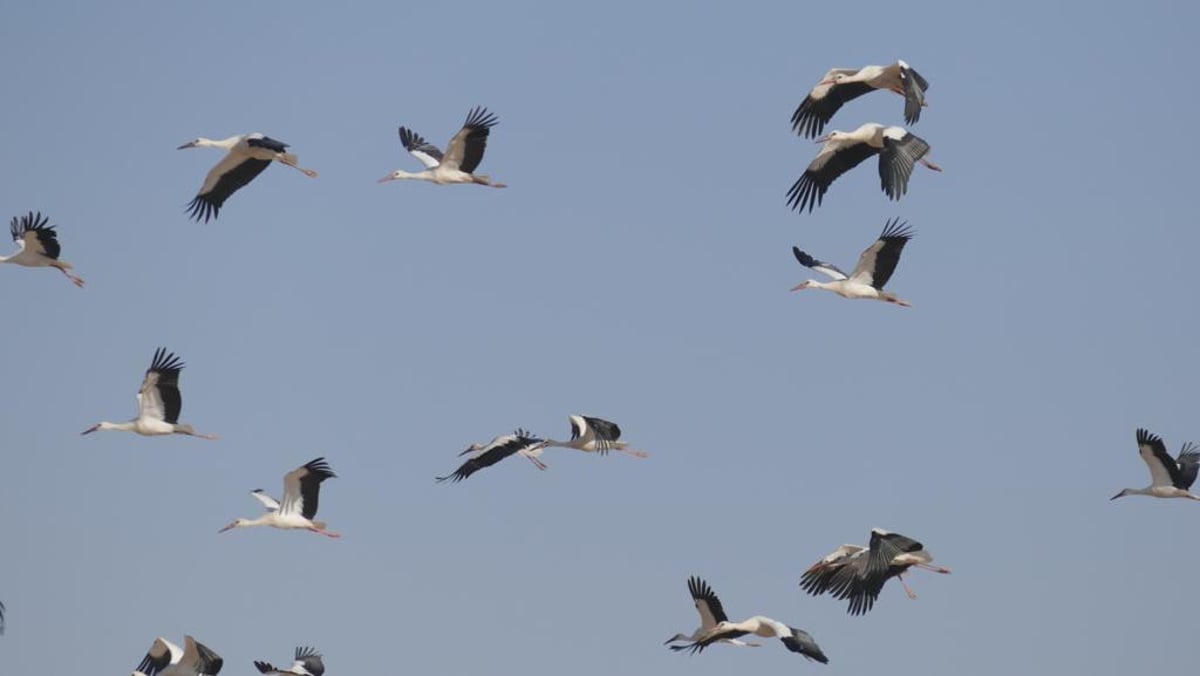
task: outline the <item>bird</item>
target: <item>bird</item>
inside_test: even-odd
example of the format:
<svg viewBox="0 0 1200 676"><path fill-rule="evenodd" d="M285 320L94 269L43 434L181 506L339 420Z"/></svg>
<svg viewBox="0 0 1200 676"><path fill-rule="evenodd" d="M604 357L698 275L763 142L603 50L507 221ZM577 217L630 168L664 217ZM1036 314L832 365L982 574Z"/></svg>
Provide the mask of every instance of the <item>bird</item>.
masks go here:
<svg viewBox="0 0 1200 676"><path fill-rule="evenodd" d="M790 651L798 653L810 660L825 664L830 661L809 633L763 615L756 615L740 622L721 621L697 640L681 649L689 649L692 654L703 651L708 646L719 641L750 635L779 638L785 647Z"/></svg>
<svg viewBox="0 0 1200 676"><path fill-rule="evenodd" d="M319 457L284 475L284 490L282 502L277 501L262 489L256 489L250 493L265 506L267 512L255 520L239 518L217 531L221 533L237 528L261 526L269 526L280 529L304 529L333 538L339 538L340 534L327 531L325 521L314 521L318 508L319 492L321 483L336 476L323 457Z"/></svg>
<svg viewBox="0 0 1200 676"><path fill-rule="evenodd" d="M80 433L86 435L99 430L131 431L141 435L150 436L181 434L211 440L217 439L217 435L197 433L191 425L178 422L182 404L182 399L178 384L180 373L185 364L173 353L167 352L166 348L160 347L156 351L137 395L139 406L138 416L130 421L118 423L101 422Z"/></svg>
<svg viewBox="0 0 1200 676"><path fill-rule="evenodd" d="M886 66L872 65L857 69L833 68L826 74L799 105L793 114L791 119L794 131L802 136L811 138L820 134L834 115L845 103L875 90L890 90L905 97L904 117L907 124L917 124L922 108L926 106L925 93L929 88L928 82L904 61L899 59L896 63Z"/></svg>
<svg viewBox="0 0 1200 676"><path fill-rule="evenodd" d="M816 140L825 145L788 192L788 202L793 210L810 211L821 203L829 187L837 178L873 155L879 154L879 170L882 190L893 200L898 200L907 192L908 182L915 164L919 161L931 170L942 172L941 167L923 158L931 149L927 142L901 127L867 123L851 132L834 131Z"/></svg>
<svg viewBox="0 0 1200 676"><path fill-rule="evenodd" d="M61 272L77 286L82 288L85 284L84 280L70 272L73 267L70 263L60 260L61 247L57 239L56 226L48 225L49 220L39 212L35 213L31 211L27 215L12 218L10 225L11 235L19 250L10 257L0 256L0 263L11 263L28 267L53 267Z"/></svg>
<svg viewBox="0 0 1200 676"><path fill-rule="evenodd" d="M395 180L421 180L439 184L473 183L503 189L507 184L495 182L487 175L474 175L474 171L479 165L483 157L491 127L495 126L498 121L495 115L488 113L486 108L476 106L468 114L463 126L450 140L445 153L415 132L403 126L399 128L400 139L405 148L427 168L423 171L413 172L398 170L380 179L377 183L384 183Z"/></svg>
<svg viewBox="0 0 1200 676"><path fill-rule="evenodd" d="M151 647L133 673L134 676L217 676L223 665L223 659L206 646L198 642L190 635L185 635L185 646L183 650L169 641L161 637L156 638Z"/></svg>
<svg viewBox="0 0 1200 676"><path fill-rule="evenodd" d="M1151 485L1143 489L1126 488L1110 499L1114 500L1127 495L1144 495L1161 498L1186 498L1200 501L1200 497L1188 491L1194 483L1200 470L1200 447L1190 442L1183 445L1177 458L1172 458L1168 452L1162 438L1140 427L1136 432L1139 453L1149 469L1151 476Z"/></svg>
<svg viewBox="0 0 1200 676"><path fill-rule="evenodd" d="M647 458L649 453L629 448L627 443L619 440L621 430L617 424L600 418L574 414L568 416L571 426L571 440L566 442L547 439L544 443L544 448L556 447L567 448L605 455L612 449L639 458Z"/></svg>
<svg viewBox="0 0 1200 676"><path fill-rule="evenodd" d="M325 670L321 654L311 647L296 647L294 655L295 662L286 669L274 667L271 663L255 660L254 664L260 673L272 675L322 676Z"/></svg>
<svg viewBox="0 0 1200 676"><path fill-rule="evenodd" d="M950 569L931 565L932 555L924 549L921 543L906 536L876 528L872 530L868 548L849 544L843 545L807 569L801 578L800 587L815 597L829 592L835 598L849 601L847 612L852 615L862 615L871 610L886 581L893 577L898 578L910 599L915 599L916 595L904 581L902 575L913 566L949 575Z"/></svg>
<svg viewBox="0 0 1200 676"><path fill-rule="evenodd" d="M726 622L728 618L719 599L705 580L693 575L688 581L688 588L701 621L701 626L690 635L678 633L663 643L667 645L677 641L697 641L707 632L712 630L719 622ZM735 638L727 638L720 641L739 647L761 647L760 643L745 642ZM687 646L677 646L670 646L670 650L679 651L689 648Z"/></svg>
<svg viewBox="0 0 1200 676"><path fill-rule="evenodd" d="M300 167L296 155L287 152L288 144L256 132L217 140L200 137L179 146L178 150L202 147L220 148L227 151L227 155L209 171L198 193L188 206L189 215L198 222L217 218L224 203L232 194L249 183L269 166L272 161L278 161L300 171L311 178L319 176L316 171Z"/></svg>
<svg viewBox="0 0 1200 676"><path fill-rule="evenodd" d="M825 282L809 279L792 288L791 292L812 288L829 290L845 298L863 298L879 300L905 307L911 307L910 303L882 289L893 274L903 249L915 233L897 218L887 222L879 238L862 253L852 273L848 275L833 265L816 259L794 245L793 254L802 265L829 276L833 281Z"/></svg>
<svg viewBox="0 0 1200 676"><path fill-rule="evenodd" d="M538 457L546 441L520 428L511 434L494 437L488 444L473 443L465 450L461 452L459 456L474 452L476 455L467 460L452 474L435 478L440 483L449 480L455 483L467 478L474 473L482 469L493 465L516 453L527 458L540 469L545 470L546 466Z"/></svg>

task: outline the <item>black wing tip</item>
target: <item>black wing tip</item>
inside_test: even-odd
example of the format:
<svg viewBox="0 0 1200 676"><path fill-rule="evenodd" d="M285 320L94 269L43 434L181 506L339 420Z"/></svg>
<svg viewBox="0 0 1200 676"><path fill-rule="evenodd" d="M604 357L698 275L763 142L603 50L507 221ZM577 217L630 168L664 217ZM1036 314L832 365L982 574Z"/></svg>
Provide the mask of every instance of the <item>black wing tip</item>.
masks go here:
<svg viewBox="0 0 1200 676"><path fill-rule="evenodd" d="M884 239L901 240L906 241L912 239L916 234L916 230L911 227L907 221L901 221L898 216L887 221L879 239Z"/></svg>
<svg viewBox="0 0 1200 676"><path fill-rule="evenodd" d="M788 192L788 204L792 210L802 213L807 211L811 213L815 207L821 204L828 187L819 185L807 171L792 185Z"/></svg>
<svg viewBox="0 0 1200 676"><path fill-rule="evenodd" d="M177 355L169 351L164 347L159 347L155 351L150 368L148 370L159 373L178 372L182 370L185 365Z"/></svg>
<svg viewBox="0 0 1200 676"><path fill-rule="evenodd" d="M425 144L426 140L414 131L402 126L399 129L399 136L403 146L410 151Z"/></svg>
<svg viewBox="0 0 1200 676"><path fill-rule="evenodd" d="M52 231L57 226L48 225L49 221L48 217L43 216L40 211L35 212L31 210L26 214L12 218L10 228L15 239L19 232L32 231Z"/></svg>
<svg viewBox="0 0 1200 676"><path fill-rule="evenodd" d="M306 469L312 474L317 476L322 480L329 478L336 478L337 476L332 470L330 466L326 461L324 457L319 457L310 461L303 466Z"/></svg>
<svg viewBox="0 0 1200 676"><path fill-rule="evenodd" d="M464 123L464 128L487 130L498 124L498 118L494 113L489 113L486 107L478 105L471 109Z"/></svg>
<svg viewBox="0 0 1200 676"><path fill-rule="evenodd" d="M469 475L459 470L450 475L439 477L435 477L435 481L438 483L442 483L449 481L452 483L458 483L464 479Z"/></svg>
<svg viewBox="0 0 1200 676"><path fill-rule="evenodd" d="M297 660L313 657L320 658L324 656L314 648L309 646L299 646L295 649L294 658Z"/></svg>
<svg viewBox="0 0 1200 676"><path fill-rule="evenodd" d="M254 665L260 673L268 673L275 670L272 664L267 662L261 661L254 661Z"/></svg>
<svg viewBox="0 0 1200 676"><path fill-rule="evenodd" d="M205 195L199 194L187 205L186 213L197 222L202 222L206 223L217 218L219 214L220 206L205 197Z"/></svg>
<svg viewBox="0 0 1200 676"><path fill-rule="evenodd" d="M1151 445L1162 444L1164 443L1161 437L1143 428L1138 428L1136 433L1138 445Z"/></svg>
<svg viewBox="0 0 1200 676"><path fill-rule="evenodd" d="M812 268L814 266L819 264L819 261L800 249L796 246L792 247L794 257L796 258L799 263L806 267Z"/></svg>

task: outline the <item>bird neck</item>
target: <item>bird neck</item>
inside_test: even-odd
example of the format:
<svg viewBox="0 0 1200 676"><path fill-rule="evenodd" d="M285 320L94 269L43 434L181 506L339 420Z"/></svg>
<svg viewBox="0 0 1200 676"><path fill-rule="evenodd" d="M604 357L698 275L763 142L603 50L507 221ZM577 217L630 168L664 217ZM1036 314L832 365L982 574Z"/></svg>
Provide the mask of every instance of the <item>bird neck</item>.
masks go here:
<svg viewBox="0 0 1200 676"><path fill-rule="evenodd" d="M196 143L196 147L207 147L218 148L226 150L231 150L241 139L241 135L231 137L224 139L217 140L200 137Z"/></svg>
<svg viewBox="0 0 1200 676"><path fill-rule="evenodd" d="M130 431L134 431L136 427L136 421L128 421L117 423L107 422L103 422L99 423L99 430Z"/></svg>

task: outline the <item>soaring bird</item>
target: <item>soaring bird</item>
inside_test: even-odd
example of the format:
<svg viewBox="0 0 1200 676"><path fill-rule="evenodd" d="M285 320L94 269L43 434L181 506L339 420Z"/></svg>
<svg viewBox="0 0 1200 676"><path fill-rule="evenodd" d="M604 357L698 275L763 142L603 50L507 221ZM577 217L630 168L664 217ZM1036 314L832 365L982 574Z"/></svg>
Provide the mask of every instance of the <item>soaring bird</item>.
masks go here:
<svg viewBox="0 0 1200 676"><path fill-rule="evenodd" d="M467 460L452 474L435 478L439 483L446 481L458 482L484 468L489 467L514 454L518 454L529 459L538 468L543 470L547 467L538 458L546 442L521 428L510 434L496 437L486 444L473 443L465 450L461 452L460 456L472 453L477 454Z"/></svg>
<svg viewBox="0 0 1200 676"><path fill-rule="evenodd" d="M282 502L277 501L259 488L250 493L267 509L266 513L254 520L239 518L217 531L222 533L235 528L266 526L287 530L302 529L335 538L341 535L327 530L325 522L314 520L318 509L320 485L327 479L337 477L323 457L313 460L285 475Z"/></svg>
<svg viewBox="0 0 1200 676"><path fill-rule="evenodd" d="M262 673L271 676L281 676L286 675L293 676L322 676L325 670L321 654L311 647L296 647L294 655L295 660L292 665L285 669L275 667L270 663L262 661L255 661L253 665Z"/></svg>
<svg viewBox="0 0 1200 676"><path fill-rule="evenodd" d="M678 633L666 641L664 645L679 641L695 642L699 640L708 632L712 631L719 622L727 622L728 618L719 599L705 580L695 576L691 576L688 581L688 588L695 607L700 617L701 625L690 635ZM748 643L735 638L727 638L720 641L739 647L761 647L760 643ZM690 646L669 646L673 651L682 651Z"/></svg>
<svg viewBox="0 0 1200 676"><path fill-rule="evenodd" d="M890 90L905 97L905 122L910 125L917 123L923 106L927 105L924 94L929 88L928 82L902 59L888 66L869 65L857 70L841 68L831 69L800 104L792 116L793 129L800 135L810 138L818 136L838 110L847 102L874 90Z"/></svg>
<svg viewBox="0 0 1200 676"><path fill-rule="evenodd" d="M1144 495L1161 498L1186 498L1200 501L1200 496L1190 493L1189 489L1194 483L1200 470L1200 447L1190 442L1184 444L1177 458L1172 458L1168 452L1162 438L1144 429L1139 428L1136 433L1139 453L1149 469L1151 476L1151 485L1141 489L1126 488L1109 500L1129 495Z"/></svg>
<svg viewBox="0 0 1200 676"><path fill-rule="evenodd" d="M424 165L427 169L416 173L398 170L379 180L379 184L395 180L421 180L439 184L472 183L497 188L505 188L506 184L493 182L489 176L473 174L482 161L491 127L496 126L498 119L484 108L477 106L470 111L462 127L449 142L445 153L415 132L405 127L399 127L399 136L406 150Z"/></svg>
<svg viewBox="0 0 1200 676"><path fill-rule="evenodd" d="M827 657L809 633L765 616L758 615L739 622L722 621L717 623L715 627L693 643L682 647L690 650L692 654L703 651L708 646L720 641L748 635L753 635L770 638L779 638L785 647L790 651L798 653L808 659L822 663L829 663Z"/></svg>
<svg viewBox="0 0 1200 676"><path fill-rule="evenodd" d="M902 575L913 566L944 574L950 573L949 569L931 565L932 555L925 551L921 543L905 536L876 528L872 530L868 549L848 544L842 546L813 565L803 574L799 586L814 597L830 592L837 599L849 600L848 614L861 615L871 610L886 581L894 577L898 578L910 599L915 599L916 595L903 580Z"/></svg>
<svg viewBox="0 0 1200 676"><path fill-rule="evenodd" d="M211 147L227 150L227 155L208 172L199 192L188 206L190 216L199 222L217 218L221 207L232 194L249 183L269 166L272 161L277 161L300 171L311 178L317 177L317 172L298 166L298 157L286 151L289 145L259 133L252 133L216 140L201 137L179 146L178 150L201 147Z"/></svg>
<svg viewBox="0 0 1200 676"><path fill-rule="evenodd" d="M621 429L617 424L600 418L573 414L568 416L571 426L571 441L545 440L544 448L556 447L569 448L591 453L607 454L611 449L639 458L647 458L649 453L629 448L627 443L619 440Z"/></svg>
<svg viewBox="0 0 1200 676"><path fill-rule="evenodd" d="M151 365L147 370L138 392L139 414L133 420L119 423L101 422L80 433L85 435L98 430L110 430L129 431L148 436L180 434L213 440L217 435L196 433L191 425L177 422L183 405L179 387L179 377L184 365L177 356L161 347L155 352Z"/></svg>
<svg viewBox="0 0 1200 676"><path fill-rule="evenodd" d="M910 303L882 289L893 274L903 249L914 234L905 224L896 219L886 223L881 235L873 244L863 251L853 272L848 275L833 265L816 259L797 247L793 247L794 256L802 265L828 276L833 280L826 283L810 279L792 288L796 291L812 288L829 290L845 298L863 298L880 300L910 308Z"/></svg>
<svg viewBox="0 0 1200 676"><path fill-rule="evenodd" d="M194 640L193 636L187 635L185 639L185 646L183 650L164 638L156 638L147 654L133 672L133 676L217 676L223 665L223 659L206 646Z"/></svg>
<svg viewBox="0 0 1200 676"><path fill-rule="evenodd" d="M868 123L851 132L834 131L816 141L825 145L788 192L788 202L793 210L810 211L821 202L830 185L840 176L875 154L879 154L879 172L882 190L893 200L898 200L907 192L908 182L917 161L935 171L943 171L940 167L924 158L931 148L927 142L901 127L888 127L874 123Z"/></svg>
<svg viewBox="0 0 1200 676"><path fill-rule="evenodd" d="M60 271L78 287L84 287L84 280L69 271L74 267L69 263L59 259L61 247L57 239L56 226L48 225L48 218L43 217L40 212L36 213L32 212L20 217L13 217L10 223L10 230L12 237L18 248L16 253L8 257L0 256L0 263L11 263L27 267L53 267Z"/></svg>

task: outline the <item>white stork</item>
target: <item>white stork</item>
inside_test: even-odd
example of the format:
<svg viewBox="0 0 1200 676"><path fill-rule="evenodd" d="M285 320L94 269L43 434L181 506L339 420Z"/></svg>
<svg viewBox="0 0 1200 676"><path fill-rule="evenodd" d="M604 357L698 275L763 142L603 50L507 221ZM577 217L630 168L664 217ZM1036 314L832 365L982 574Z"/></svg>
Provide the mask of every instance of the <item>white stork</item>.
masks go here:
<svg viewBox="0 0 1200 676"><path fill-rule="evenodd" d="M310 647L296 647L294 655L294 663L286 669L274 667L271 663L255 660L254 664L260 673L270 676L322 676L325 670L321 653Z"/></svg>
<svg viewBox="0 0 1200 676"><path fill-rule="evenodd" d="M138 392L139 414L135 419L122 423L101 422L80 433L84 435L100 430L131 431L141 435L150 436L180 434L211 440L217 439L216 435L196 433L191 425L177 422L183 405L178 384L180 373L184 366L177 356L160 347L155 353L150 366L145 373L143 382Z"/></svg>
<svg viewBox="0 0 1200 676"><path fill-rule="evenodd" d="M57 239L56 226L48 225L48 219L37 213L31 212L24 216L13 217L10 224L10 233L19 250L14 255L7 257L0 256L0 263L11 263L28 267L53 267L61 272L77 286L83 288L85 281L69 272L73 267L70 263L60 260L61 247Z"/></svg>
<svg viewBox="0 0 1200 676"><path fill-rule="evenodd" d="M834 131L818 140L825 145L788 192L788 202L793 210L808 211L819 205L832 182L873 155L879 154L879 171L882 189L891 200L898 200L906 193L910 176L917 161L935 171L943 171L940 167L923 158L930 150L928 143L901 127L888 127L874 123L868 123L851 132Z"/></svg>
<svg viewBox="0 0 1200 676"><path fill-rule="evenodd" d="M778 638L789 651L799 653L807 659L826 664L829 660L809 633L765 616L758 615L739 622L722 621L696 641L680 648L687 648L694 654L719 641L736 638L747 635L754 635L769 638Z"/></svg>
<svg viewBox="0 0 1200 676"><path fill-rule="evenodd" d="M421 180L439 184L472 183L503 189L506 184L493 182L489 176L473 174L483 157L491 127L495 126L498 120L494 114L489 114L486 108L475 107L469 113L462 127L449 142L445 153L415 132L405 127L399 127L399 136L404 147L427 168L423 171L412 173L400 169L377 181L383 183L395 180Z"/></svg>
<svg viewBox="0 0 1200 676"><path fill-rule="evenodd" d="M1200 501L1200 497L1188 491L1194 483L1200 470L1200 447L1188 442L1183 445L1177 459L1171 457L1161 437L1140 428L1136 431L1139 453L1149 469L1151 476L1151 485L1141 489L1126 488L1109 500L1129 495L1144 495L1161 498L1187 498Z"/></svg>
<svg viewBox="0 0 1200 676"><path fill-rule="evenodd" d="M718 623L728 621L728 617L725 612L720 601L706 581L696 576L691 576L688 581L688 588L701 621L701 626L690 635L677 633L663 644L668 645L677 641L683 641L694 642L700 639L708 632L714 629ZM720 639L721 642L740 647L761 647L760 643L745 642L735 638ZM670 646L671 650L682 651L690 646Z"/></svg>
<svg viewBox="0 0 1200 676"><path fill-rule="evenodd" d="M847 612L852 615L861 615L871 610L887 580L893 577L898 578L910 599L915 599L916 595L903 580L903 574L913 566L944 574L950 573L949 569L931 565L932 555L924 549L921 543L905 536L876 528L872 530L869 548L845 544L813 565L802 576L799 586L811 595L818 596L830 592L836 599L849 600Z"/></svg>
<svg viewBox="0 0 1200 676"><path fill-rule="evenodd" d="M489 467L514 454L518 454L528 459L540 469L545 470L547 466L538 458L546 442L522 429L517 429L514 433L495 437L492 441L486 444L473 443L465 450L459 454L460 457L469 453L476 453L476 455L467 460L453 474L435 478L438 483L446 481L459 482L485 467Z"/></svg>
<svg viewBox="0 0 1200 676"><path fill-rule="evenodd" d="M811 91L794 112L791 122L796 133L809 138L819 135L837 111L847 102L875 90L890 90L905 97L905 122L910 125L918 123L922 107L927 105L924 94L929 88L928 82L902 59L888 66L869 65L857 70L840 68L831 69Z"/></svg>
<svg viewBox="0 0 1200 676"><path fill-rule="evenodd" d="M905 245L915 235L906 225L895 219L886 223L881 235L873 244L863 251L853 272L849 275L829 263L817 260L797 247L793 247L794 256L803 265L833 278L829 283L810 279L792 288L791 292L812 288L829 290L845 298L863 298L880 300L906 307L912 306L908 302L882 289L893 274Z"/></svg>
<svg viewBox="0 0 1200 676"><path fill-rule="evenodd" d="M619 440L621 430L617 424L600 418L571 414L569 418L571 425L571 440L566 442L547 439L544 443L545 448L555 447L568 448L605 455L612 449L639 458L647 458L649 453L629 448L627 443Z"/></svg>
<svg viewBox="0 0 1200 676"><path fill-rule="evenodd" d="M150 649L135 670L132 676L217 676L223 665L223 659L210 649L197 641L191 635L185 635L185 646L183 650L164 638L156 638Z"/></svg>
<svg viewBox="0 0 1200 676"><path fill-rule="evenodd" d="M211 147L227 150L226 156L209 171L198 193L189 205L189 215L196 220L206 222L217 217L222 206L231 195L249 183L269 166L273 160L294 168L311 177L317 177L317 172L298 166L298 157L286 151L289 145L259 133L252 133L216 140L201 137L179 146L178 150L201 147Z"/></svg>
<svg viewBox="0 0 1200 676"><path fill-rule="evenodd" d="M326 531L326 522L314 520L318 509L320 485L324 480L337 477L323 457L313 460L285 475L282 503L277 501L262 489L253 490L250 494L263 504L267 512L255 520L239 518L217 531L221 533L237 528L267 526L285 530L303 529L337 539L341 534Z"/></svg>

